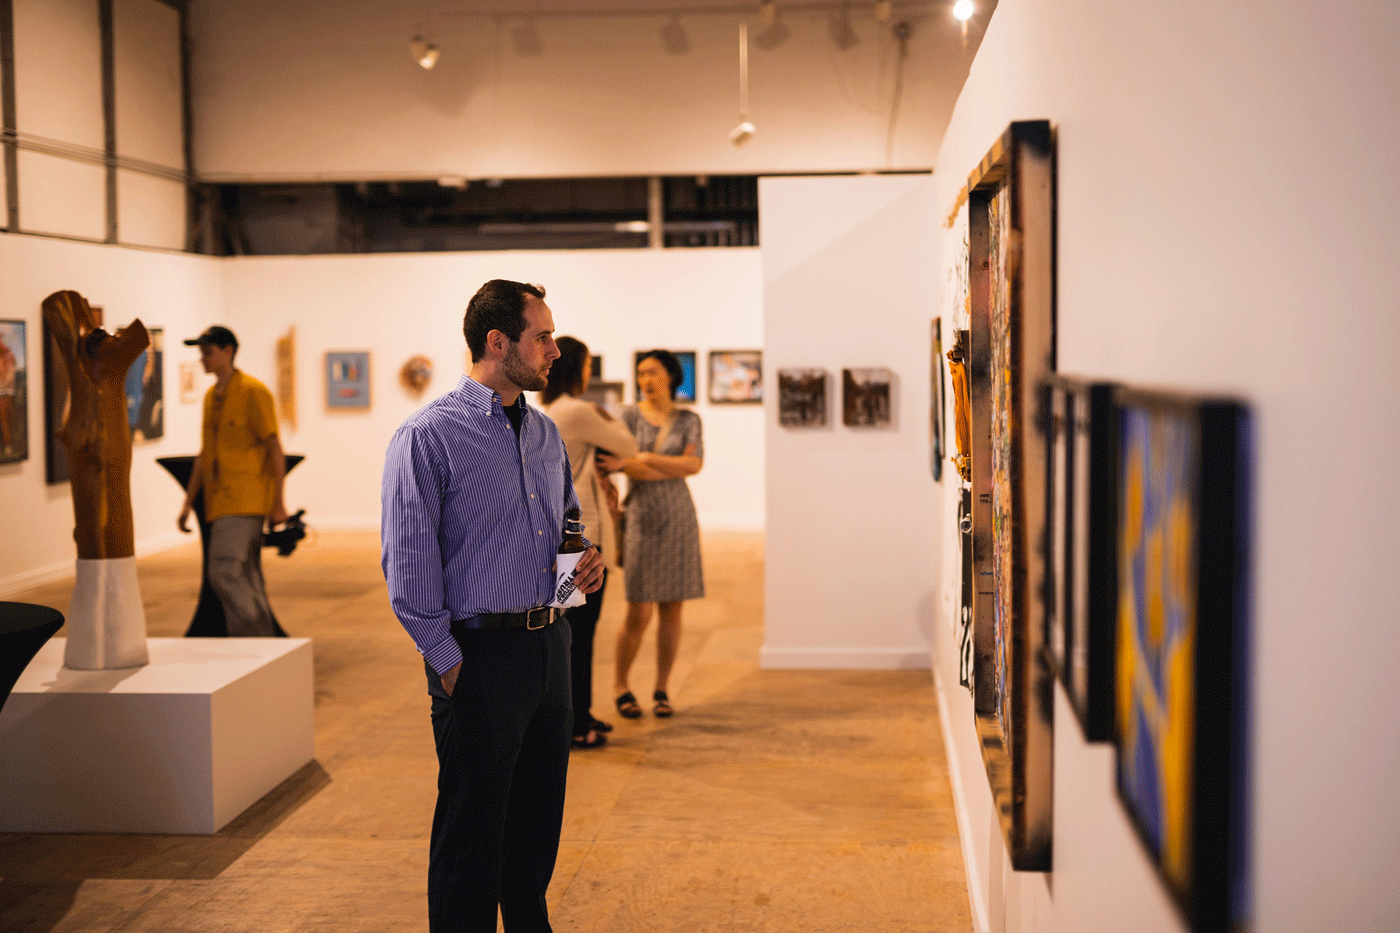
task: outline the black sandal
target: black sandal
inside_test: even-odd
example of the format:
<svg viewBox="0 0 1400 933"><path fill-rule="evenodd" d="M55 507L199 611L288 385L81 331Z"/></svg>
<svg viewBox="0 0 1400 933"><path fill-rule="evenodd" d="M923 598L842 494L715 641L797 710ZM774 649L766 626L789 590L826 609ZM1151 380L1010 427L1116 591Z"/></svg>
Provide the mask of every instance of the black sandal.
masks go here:
<svg viewBox="0 0 1400 933"><path fill-rule="evenodd" d="M674 710L669 702L668 694L664 691L656 690L653 695L654 704L653 713L657 718L668 718L674 714Z"/></svg>
<svg viewBox="0 0 1400 933"><path fill-rule="evenodd" d="M585 749L592 749L607 745L607 736L599 732L591 730L584 735L571 737L571 745L574 748ZM591 734L592 738L588 738Z"/></svg>
<svg viewBox="0 0 1400 933"><path fill-rule="evenodd" d="M629 691L617 697L615 703L619 714L627 719L640 719L644 713L638 704L634 695Z"/></svg>
<svg viewBox="0 0 1400 933"><path fill-rule="evenodd" d="M613 726L609 723L594 718L592 719L590 728L594 731L601 733L609 733L613 730Z"/></svg>

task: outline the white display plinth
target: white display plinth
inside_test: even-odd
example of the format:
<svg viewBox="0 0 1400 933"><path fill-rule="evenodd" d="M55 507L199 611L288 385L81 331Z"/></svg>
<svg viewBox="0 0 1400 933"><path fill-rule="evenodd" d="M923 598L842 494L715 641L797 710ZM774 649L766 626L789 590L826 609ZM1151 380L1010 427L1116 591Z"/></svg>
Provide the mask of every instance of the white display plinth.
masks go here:
<svg viewBox="0 0 1400 933"><path fill-rule="evenodd" d="M124 670L82 671L62 667L66 639L56 638L47 643L22 675L0 714L0 831L213 834L314 757L312 647L309 639L261 638L150 638L148 666Z"/></svg>

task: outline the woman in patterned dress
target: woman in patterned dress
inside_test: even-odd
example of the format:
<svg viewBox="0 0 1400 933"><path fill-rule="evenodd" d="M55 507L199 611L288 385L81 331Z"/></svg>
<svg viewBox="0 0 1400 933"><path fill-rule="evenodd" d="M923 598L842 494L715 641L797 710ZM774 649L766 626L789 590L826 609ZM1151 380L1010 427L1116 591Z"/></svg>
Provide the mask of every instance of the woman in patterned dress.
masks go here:
<svg viewBox="0 0 1400 933"><path fill-rule="evenodd" d="M627 615L617 643L615 674L616 705L622 717L638 719L643 711L628 686L629 673L655 606L658 612L657 670L653 696L653 714L664 718L674 713L667 693L669 677L676 658L681 632L682 601L704 597L698 521L685 477L698 473L704 463L701 421L695 412L675 406L675 393L684 376L678 359L666 350L653 350L640 357L635 374L642 401L624 410L621 418L636 438L641 451L635 458L599 457L603 469L624 471L630 480L625 538Z"/></svg>

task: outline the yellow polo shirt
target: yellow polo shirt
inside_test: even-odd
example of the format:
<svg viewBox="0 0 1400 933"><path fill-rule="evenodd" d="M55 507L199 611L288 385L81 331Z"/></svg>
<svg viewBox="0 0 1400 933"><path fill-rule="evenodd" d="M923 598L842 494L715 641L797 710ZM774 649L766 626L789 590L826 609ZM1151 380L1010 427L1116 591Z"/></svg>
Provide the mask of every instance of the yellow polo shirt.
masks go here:
<svg viewBox="0 0 1400 933"><path fill-rule="evenodd" d="M279 434L272 395L261 382L235 370L227 385L222 399L217 398L214 386L208 390L204 399L201 459L205 517L208 522L229 515L268 515L274 506L274 480L268 461L268 443Z"/></svg>

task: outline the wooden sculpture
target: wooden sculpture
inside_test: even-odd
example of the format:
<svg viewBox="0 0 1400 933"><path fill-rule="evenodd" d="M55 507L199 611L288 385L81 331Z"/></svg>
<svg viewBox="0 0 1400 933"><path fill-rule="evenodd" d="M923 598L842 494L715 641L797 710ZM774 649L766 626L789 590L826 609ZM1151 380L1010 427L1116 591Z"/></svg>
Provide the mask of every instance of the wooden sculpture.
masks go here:
<svg viewBox="0 0 1400 933"><path fill-rule="evenodd" d="M139 319L112 335L99 326L88 302L76 291L59 291L42 302L44 316L67 370L71 398L67 416L57 435L66 452L70 468L77 551L81 560L134 556L134 530L130 485L132 450L124 387L128 368L149 344L148 332Z"/></svg>

